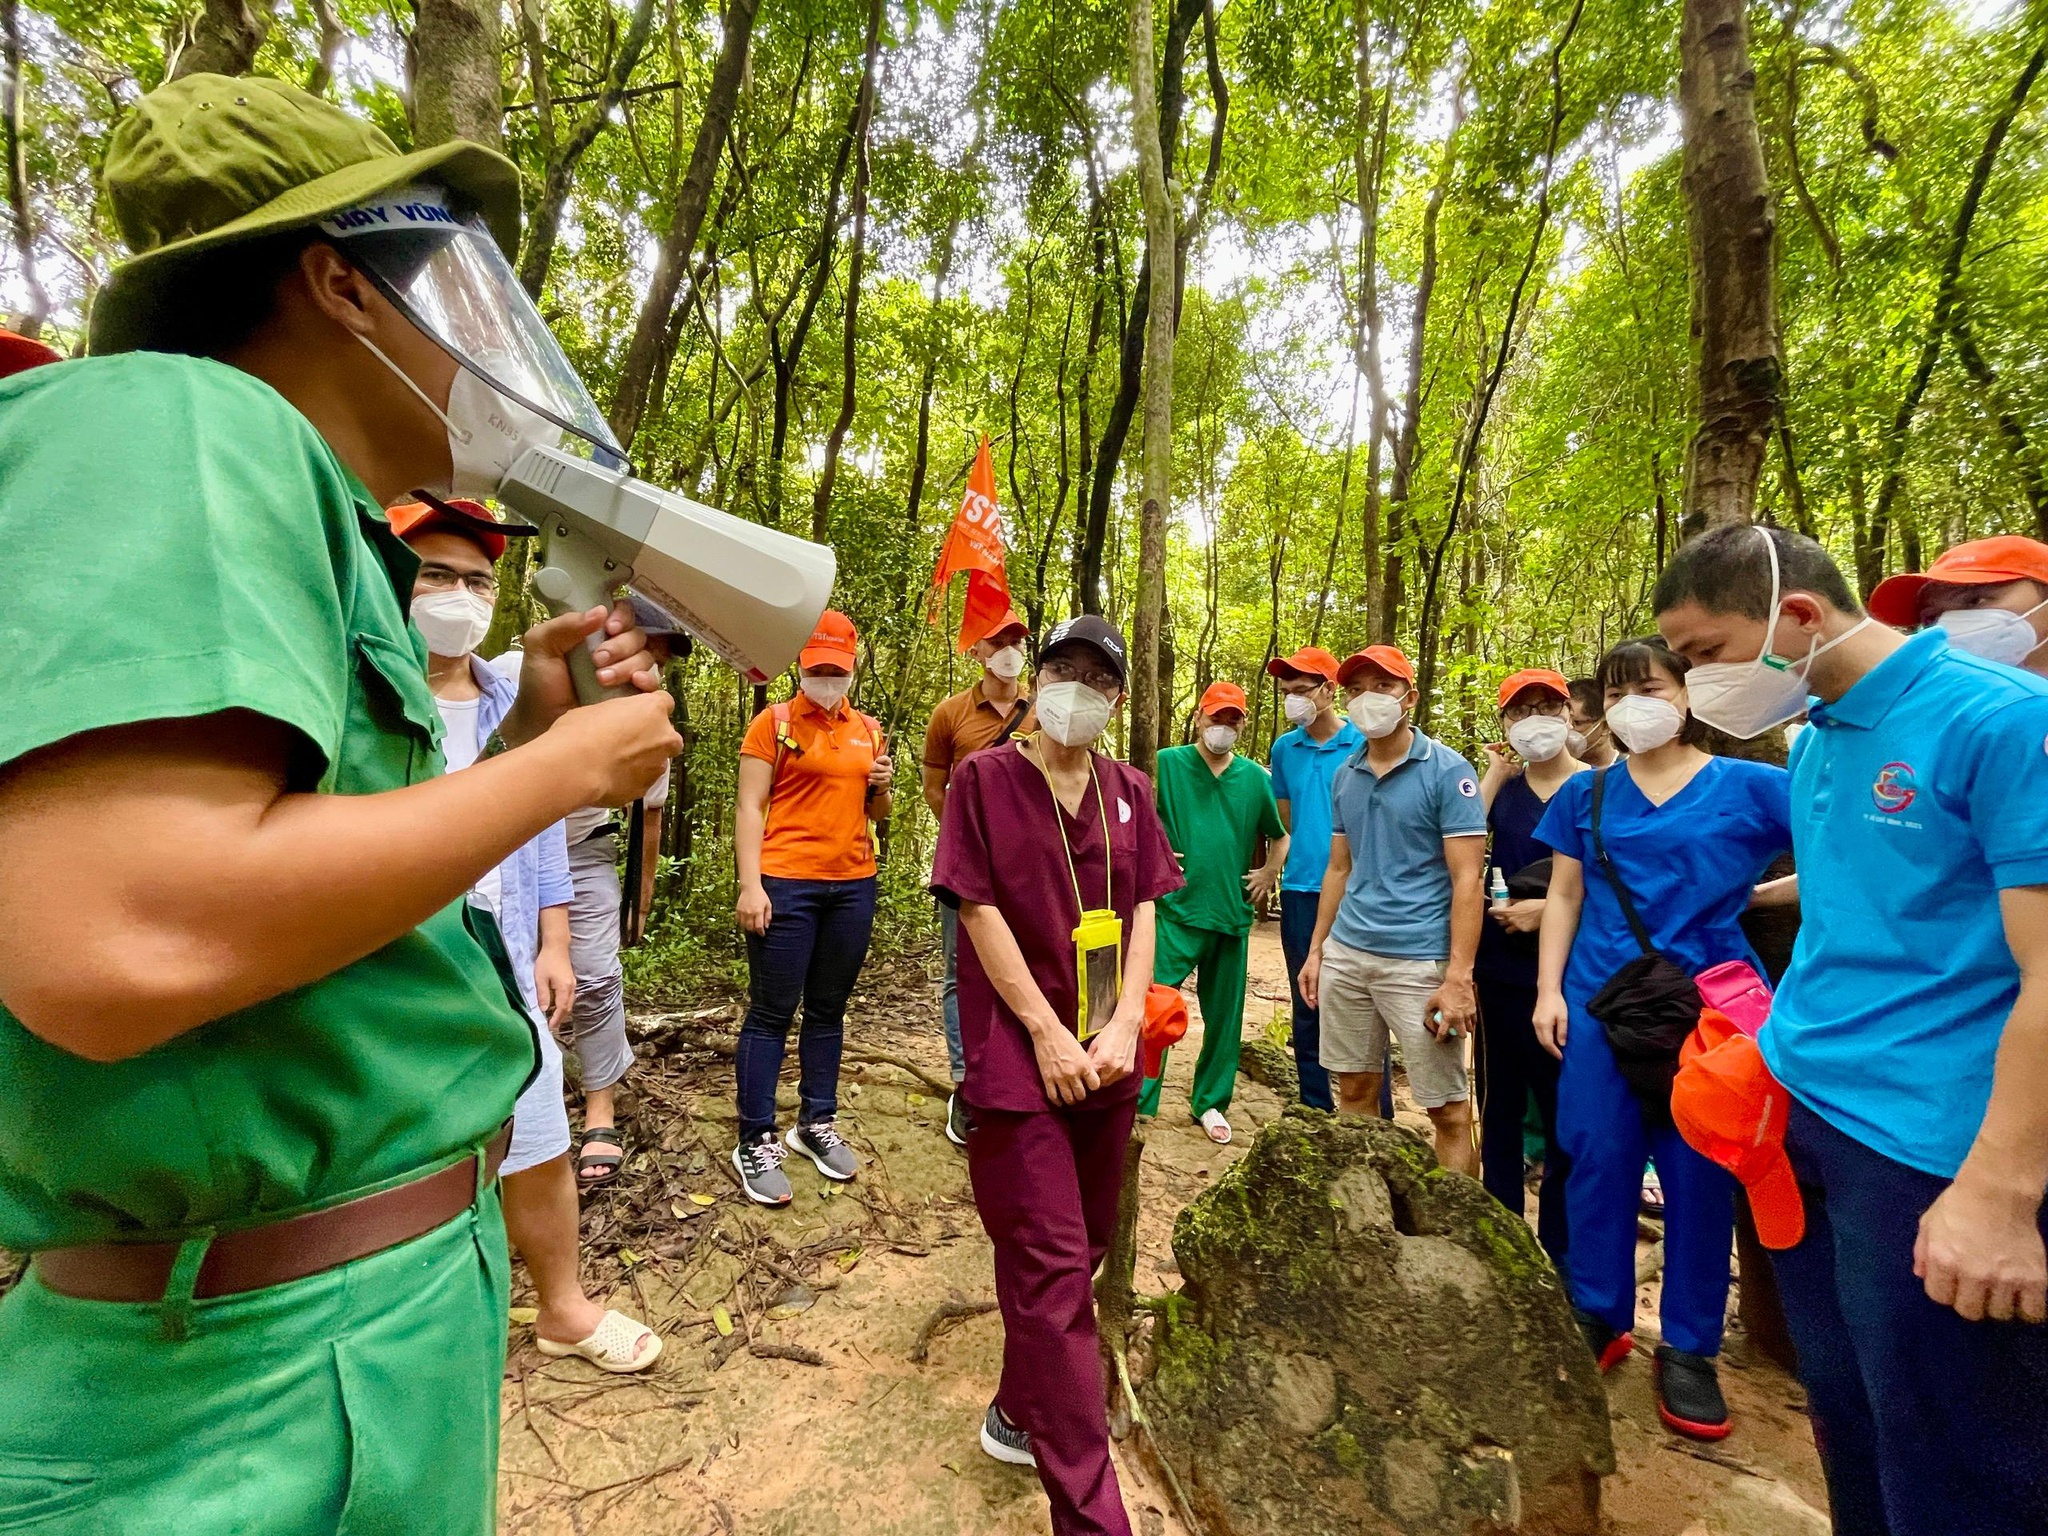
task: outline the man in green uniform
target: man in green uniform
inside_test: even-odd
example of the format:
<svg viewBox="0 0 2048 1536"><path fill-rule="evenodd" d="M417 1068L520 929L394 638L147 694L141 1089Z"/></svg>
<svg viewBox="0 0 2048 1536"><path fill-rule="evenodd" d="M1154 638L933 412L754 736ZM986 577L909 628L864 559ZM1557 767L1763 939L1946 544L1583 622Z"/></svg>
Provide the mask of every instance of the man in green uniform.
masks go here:
<svg viewBox="0 0 2048 1536"><path fill-rule="evenodd" d="M517 225L517 174L496 154L462 143L402 156L378 131L277 82L193 75L147 95L111 138L104 191L135 258L116 271L91 313L91 356L0 383L0 624L10 668L0 736L0 1244L33 1260L0 1309L0 1527L74 1536L480 1532L492 1529L508 1264L493 1178L502 1125L537 1056L494 936L460 899L484 872L576 806L630 802L680 746L643 634L601 609L541 624L526 637L523 686L486 763L445 777L422 643L406 619L416 563L380 510L412 490L481 486L494 462L583 408L504 365L490 384L423 322L423 290L452 255L494 284ZM447 229L408 237L409 289L347 235L363 208L398 191ZM600 680L639 691L577 710L564 656L602 628ZM535 317L508 309L495 324L528 327L528 356L558 352Z"/></svg>
<svg viewBox="0 0 2048 1536"><path fill-rule="evenodd" d="M1158 902L1154 981L1178 988L1195 972L1204 1033L1191 1096L1191 1112L1214 1142L1228 1144L1232 1133L1226 1117L1238 1069L1248 968L1248 939L1256 906L1274 889L1286 861L1289 842L1266 769L1234 752L1245 715L1246 697L1239 686L1223 680L1208 687L1198 705L1196 742L1158 753L1155 776L1158 807L1187 883ZM1138 1107L1147 1117L1158 1113L1162 1078L1145 1082ZM1255 863L1261 838L1271 845L1264 865Z"/></svg>

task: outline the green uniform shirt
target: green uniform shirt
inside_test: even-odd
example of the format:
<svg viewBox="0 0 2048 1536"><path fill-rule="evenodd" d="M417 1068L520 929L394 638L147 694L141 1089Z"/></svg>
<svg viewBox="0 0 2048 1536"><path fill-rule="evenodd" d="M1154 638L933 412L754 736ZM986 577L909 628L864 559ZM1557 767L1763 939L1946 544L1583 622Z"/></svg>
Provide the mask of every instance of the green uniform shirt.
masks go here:
<svg viewBox="0 0 2048 1536"><path fill-rule="evenodd" d="M417 562L308 421L264 382L219 362L141 353L51 365L0 383L0 648L11 674L0 710L0 766L76 733L127 723L248 709L291 726L300 740L290 788L353 795L392 790L439 774L438 718L406 607ZM455 903L383 949L311 985L204 1025L125 1062L94 1064L34 1037L0 1004L0 1245L17 1250L253 1224L398 1183L469 1150L505 1118L538 1059L530 1025L508 1000L501 972Z"/></svg>
<svg viewBox="0 0 2048 1536"><path fill-rule="evenodd" d="M1277 838L1285 834L1267 770L1244 758L1235 756L1220 775L1213 773L1197 745L1189 744L1159 752L1155 766L1156 800L1172 846L1183 857L1186 885L1160 899L1160 911L1183 926L1230 934L1248 933L1255 914L1244 893L1243 876L1253 867L1259 837Z"/></svg>

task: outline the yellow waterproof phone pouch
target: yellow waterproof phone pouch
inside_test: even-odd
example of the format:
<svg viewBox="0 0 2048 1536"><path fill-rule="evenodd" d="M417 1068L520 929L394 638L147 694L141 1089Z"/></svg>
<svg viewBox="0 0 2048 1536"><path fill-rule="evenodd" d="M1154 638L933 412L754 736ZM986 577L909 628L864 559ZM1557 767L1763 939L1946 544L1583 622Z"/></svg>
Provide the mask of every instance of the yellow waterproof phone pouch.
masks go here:
<svg viewBox="0 0 2048 1536"><path fill-rule="evenodd" d="M1077 958L1077 1037L1083 1043L1107 1025L1114 1013L1121 993L1122 921L1113 910L1084 911L1081 923L1073 932Z"/></svg>
<svg viewBox="0 0 2048 1536"><path fill-rule="evenodd" d="M1114 910L1105 908L1088 909L1082 897L1064 825L1064 813L1043 760L1037 762L1046 779L1081 918L1073 933L1076 952L1077 999L1075 1023L1077 1038L1084 1043L1108 1024L1115 1011L1121 992L1122 920ZM1090 774L1102 820L1105 863L1105 902L1114 903L1112 851L1106 808L1091 757Z"/></svg>

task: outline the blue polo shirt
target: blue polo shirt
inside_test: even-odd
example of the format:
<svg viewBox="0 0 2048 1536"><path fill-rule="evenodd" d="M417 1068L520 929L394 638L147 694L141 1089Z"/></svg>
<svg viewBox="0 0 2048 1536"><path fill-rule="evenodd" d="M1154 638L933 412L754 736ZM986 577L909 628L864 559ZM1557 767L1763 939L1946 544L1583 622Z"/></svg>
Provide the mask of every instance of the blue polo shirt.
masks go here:
<svg viewBox="0 0 2048 1536"><path fill-rule="evenodd" d="M1289 805L1290 845L1280 884L1283 890L1319 892L1327 869L1331 831L1331 785L1340 768L1366 741L1356 726L1340 714L1340 728L1328 741L1318 742L1301 727L1289 730L1274 741L1268 759L1275 800Z"/></svg>
<svg viewBox="0 0 2048 1536"><path fill-rule="evenodd" d="M1977 1134L1990 1096L1995 1055L2021 979L2005 937L1998 892L2048 883L2048 681L1953 649L1940 631L1912 637L1832 704L1815 704L1792 753L1792 827L1801 887L1802 924L1793 959L1760 1042L1768 1065L1791 1092L1834 1126L1889 1158L1941 1177L1953 1177Z"/></svg>
<svg viewBox="0 0 2048 1536"><path fill-rule="evenodd" d="M1352 857L1351 873L1331 933L1341 944L1382 957L1441 961L1448 957L1452 882L1442 843L1447 836L1485 836L1487 825L1475 771L1463 757L1416 729L1406 758L1383 776L1372 773L1363 741L1335 778L1332 802L1332 830L1347 837Z"/></svg>

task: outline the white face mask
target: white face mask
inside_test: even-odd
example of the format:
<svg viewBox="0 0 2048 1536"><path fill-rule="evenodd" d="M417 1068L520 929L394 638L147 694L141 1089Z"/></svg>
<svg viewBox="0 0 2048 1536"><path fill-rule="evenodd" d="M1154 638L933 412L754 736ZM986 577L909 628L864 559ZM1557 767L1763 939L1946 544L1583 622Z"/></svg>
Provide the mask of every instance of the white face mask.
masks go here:
<svg viewBox="0 0 2048 1536"><path fill-rule="evenodd" d="M1003 647L991 655L984 664L987 670L996 677L1005 681L1013 681L1020 676L1025 666L1025 658L1021 649L1013 645Z"/></svg>
<svg viewBox="0 0 2048 1536"><path fill-rule="evenodd" d="M2048 605L2044 602L2023 613L1995 608L1964 609L1941 614L1937 622L1955 649L2009 666L2020 666L2042 643L2029 620Z"/></svg>
<svg viewBox="0 0 2048 1536"><path fill-rule="evenodd" d="M803 695L819 708L828 712L837 708L845 699L850 689L852 679L848 676L805 676L800 679L800 688Z"/></svg>
<svg viewBox="0 0 2048 1536"><path fill-rule="evenodd" d="M1356 696L1347 704L1347 714L1360 731L1370 739L1381 739L1393 733L1400 725L1405 711L1400 700L1383 694L1367 692Z"/></svg>
<svg viewBox="0 0 2048 1536"><path fill-rule="evenodd" d="M1802 714L1807 708L1808 678L1813 661L1874 621L1868 616L1833 639L1821 644L1817 636L1804 658L1793 662L1776 657L1769 650L1780 615L1780 575L1774 540L1761 525L1756 530L1764 540L1771 571L1771 597L1765 629L1764 652L1749 662L1701 664L1689 670L1684 681L1694 718L1739 739L1751 739Z"/></svg>
<svg viewBox="0 0 2048 1536"><path fill-rule="evenodd" d="M410 614L432 654L451 658L469 655L484 640L492 620L494 604L458 585L450 590L425 593L414 598L410 606Z"/></svg>
<svg viewBox="0 0 2048 1536"><path fill-rule="evenodd" d="M1212 724L1202 731L1202 744L1212 755L1223 756L1232 752L1240 734L1236 728Z"/></svg>
<svg viewBox="0 0 2048 1536"><path fill-rule="evenodd" d="M1583 760L1589 750L1590 745L1586 734L1576 729L1570 729L1567 734L1566 747L1572 758Z"/></svg>
<svg viewBox="0 0 2048 1536"><path fill-rule="evenodd" d="M1668 743L1679 733L1685 722L1685 714L1666 700L1646 695L1627 695L1607 707L1604 717L1605 723L1626 747L1633 753L1649 752Z"/></svg>
<svg viewBox="0 0 2048 1536"><path fill-rule="evenodd" d="M1108 725L1113 712L1111 701L1092 687L1077 681L1047 683L1040 689L1034 704L1040 726L1051 739L1064 746L1079 747L1092 743Z"/></svg>
<svg viewBox="0 0 2048 1536"><path fill-rule="evenodd" d="M1525 760L1532 763L1549 761L1566 748L1571 732L1567 721L1549 716L1531 716L1517 721L1508 728L1506 734L1509 745Z"/></svg>
<svg viewBox="0 0 2048 1536"><path fill-rule="evenodd" d="M487 499L495 497L507 474L529 447L560 447L564 434L557 425L501 393L459 362L444 411L413 379L372 342L360 335L356 338L405 384L443 423L447 430L452 470L445 494L460 498Z"/></svg>
<svg viewBox="0 0 2048 1536"><path fill-rule="evenodd" d="M1297 726L1305 726L1312 722L1321 712L1313 696L1297 694L1285 694L1282 703L1283 713L1289 722Z"/></svg>

